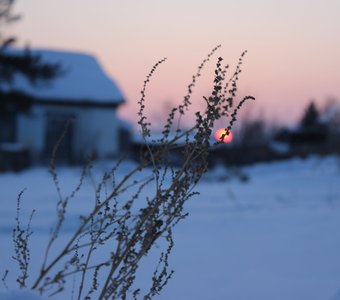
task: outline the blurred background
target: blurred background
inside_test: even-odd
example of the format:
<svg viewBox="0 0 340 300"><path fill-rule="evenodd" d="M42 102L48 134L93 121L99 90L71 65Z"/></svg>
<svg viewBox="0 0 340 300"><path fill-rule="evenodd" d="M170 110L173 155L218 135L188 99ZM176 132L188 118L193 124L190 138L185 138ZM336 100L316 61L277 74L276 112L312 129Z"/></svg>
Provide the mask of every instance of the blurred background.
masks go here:
<svg viewBox="0 0 340 300"><path fill-rule="evenodd" d="M33 48L68 50L90 53L97 57L105 71L118 83L128 101L119 111L119 115L135 123L138 102L144 78L156 61L164 57L169 59L159 70L152 83L148 96L148 102L152 108L151 116L157 121L157 116L163 114L167 104L180 102L197 67L211 49L220 43L222 47L216 55L223 57L228 64L235 66L242 51L248 50L241 78L240 95L253 94L257 99L253 114L262 113L269 121L287 124L297 121L308 102L314 100L321 106L330 98L340 98L340 88L338 76L340 65L340 26L338 15L340 4L338 0L321 1L317 0L285 1L253 0L229 1L218 0L206 1L163 1L151 0L145 1L129 0L125 1L61 0L16 0L15 11L22 16L21 20L3 29L19 38L16 46L29 45ZM195 103L201 103L202 96L210 92L213 74L207 69L196 87ZM216 63L212 59L211 66Z"/></svg>
<svg viewBox="0 0 340 300"><path fill-rule="evenodd" d="M32 107L20 105L20 112L26 111L26 117L21 113L13 115L19 107L5 108L3 115L1 141L19 144L29 149L34 161L42 161L41 157L50 155L56 141L61 134L66 120L72 118L76 120L67 137L69 141L76 140L78 145L63 149L66 161L75 161L74 157L85 156L81 149L98 157L116 156L129 147L130 141L138 140L138 102L143 83L152 66L163 57L169 58L157 70L148 87L145 112L155 131L161 131L170 108L181 103L197 67L216 45L223 45L207 65L198 79L192 95L193 112L204 108L203 96L209 96L212 88L214 66L218 56L222 56L225 64L230 64L229 74L232 75L242 52L248 50L242 66L236 101L247 95L256 97L256 102L244 106L238 117L239 121L233 130L233 145L248 144L263 144L273 140L292 144L299 140L312 140L312 144L333 140L334 129L338 124L340 89L338 74L340 66L340 25L337 14L340 9L340 1L292 1L276 2L263 0L221 1L133 1L129 0L124 2L80 0L67 1L39 0L11 1L3 0L3 5L10 2L12 19L1 21L1 36L3 44L8 39L12 39L6 48L14 47L20 49L29 48L44 62L60 68L50 74L49 88L19 79L2 80L0 87L5 93L17 91L31 98ZM301 132L301 122L311 104L315 119ZM188 128L194 120L194 114L188 114L182 122ZM36 118L28 120L27 111L35 111ZM84 113L84 104L92 108L91 113ZM58 102L58 108L53 108L51 101ZM220 128L227 127L226 123L219 123Z"/></svg>

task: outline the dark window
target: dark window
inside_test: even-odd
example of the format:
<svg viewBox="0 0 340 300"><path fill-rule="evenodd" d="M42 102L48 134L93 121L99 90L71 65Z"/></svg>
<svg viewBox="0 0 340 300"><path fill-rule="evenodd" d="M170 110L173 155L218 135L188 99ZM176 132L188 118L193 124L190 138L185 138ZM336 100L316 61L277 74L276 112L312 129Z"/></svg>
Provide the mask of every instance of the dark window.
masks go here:
<svg viewBox="0 0 340 300"><path fill-rule="evenodd" d="M13 112L6 112L8 113L4 113L0 114L0 143L3 142L15 142L16 136L16 114Z"/></svg>
<svg viewBox="0 0 340 300"><path fill-rule="evenodd" d="M119 154L120 156L129 152L130 151L129 147L131 143L131 134L129 130L124 128L120 128L118 132L118 136L119 150L120 153Z"/></svg>

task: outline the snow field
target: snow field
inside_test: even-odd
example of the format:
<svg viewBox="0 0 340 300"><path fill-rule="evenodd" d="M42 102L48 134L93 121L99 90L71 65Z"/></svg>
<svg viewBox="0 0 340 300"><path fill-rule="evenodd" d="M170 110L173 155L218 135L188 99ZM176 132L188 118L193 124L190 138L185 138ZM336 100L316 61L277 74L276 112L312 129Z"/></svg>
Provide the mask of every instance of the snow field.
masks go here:
<svg viewBox="0 0 340 300"><path fill-rule="evenodd" d="M340 159L335 157L321 158L314 157L306 160L293 160L269 164L261 164L241 169L249 177L249 181L242 182L236 178L226 179L231 174L222 167L217 168L206 175L197 188L201 194L190 200L187 204L188 217L177 226L174 232L175 246L171 259L171 265L175 271L174 277L156 299L163 300L181 299L206 300L245 300L252 299L275 300L299 300L303 299L316 300L340 300ZM22 200L22 213L25 220L33 208L37 209L32 225L34 233L31 240L32 254L31 274L37 271L42 257L41 253L50 228L55 220L55 204L58 198L52 181L45 168L35 168L18 174L6 173L0 175L1 204L0 209L0 275L6 269L11 269L6 283L12 289L16 289L15 278L15 262L10 258L12 254L11 230L15 225L16 194L26 187ZM68 210L69 220L65 225L61 239L66 238L78 222L79 214L85 213L93 201L94 189L93 183L88 179ZM80 168L60 168L58 172L62 191L70 192L79 179ZM155 264L153 253L158 252L157 247L143 262L137 283L142 286L149 286L150 280L147 274ZM0 295L0 299L31 299L22 295L8 293ZM94 172L94 181L98 181L105 167L105 163L100 163ZM128 163L120 170L122 176L132 164ZM72 299L61 293L52 299ZM1 291L6 288L1 284Z"/></svg>

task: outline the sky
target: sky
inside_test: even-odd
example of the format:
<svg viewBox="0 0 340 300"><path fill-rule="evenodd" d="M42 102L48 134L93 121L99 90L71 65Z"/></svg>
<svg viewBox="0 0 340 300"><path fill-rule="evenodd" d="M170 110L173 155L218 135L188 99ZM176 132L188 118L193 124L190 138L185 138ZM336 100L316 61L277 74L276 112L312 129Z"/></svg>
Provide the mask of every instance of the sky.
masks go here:
<svg viewBox="0 0 340 300"><path fill-rule="evenodd" d="M330 98L340 99L340 20L339 16L340 0L287 0L283 1L263 0L173 0L169 1L157 0L126 0L122 1L104 0L16 0L15 11L23 15L21 20L7 28L7 32L15 34L18 38L17 46L29 45L33 48L48 48L79 51L90 53L96 56L110 77L115 80L125 95L127 102L119 111L121 117L133 122L137 120L137 105L144 80L154 63L166 56L167 61L160 66L151 83L147 92L147 113L155 123L164 119L166 109L171 104L180 102L185 94L187 86L200 63L215 45L221 44L222 47L211 62L198 82L194 95L195 107L202 107L202 97L211 91L214 65L218 56L222 56L225 63L235 66L242 51L247 50L239 85L239 99L246 95L256 96L256 102L247 105L248 114L283 124L291 124L300 118L307 103L314 99L321 108L323 102Z"/></svg>

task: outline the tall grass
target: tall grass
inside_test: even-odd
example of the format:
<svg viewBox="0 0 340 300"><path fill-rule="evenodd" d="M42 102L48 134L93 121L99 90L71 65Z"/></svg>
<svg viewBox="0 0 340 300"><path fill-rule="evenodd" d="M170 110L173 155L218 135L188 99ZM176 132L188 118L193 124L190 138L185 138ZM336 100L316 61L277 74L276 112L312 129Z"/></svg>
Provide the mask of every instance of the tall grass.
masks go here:
<svg viewBox="0 0 340 300"><path fill-rule="evenodd" d="M215 121L224 120L227 135L236 120L238 111L247 100L254 100L253 96L247 96L237 101L238 82L245 51L241 56L234 72L229 75L229 66L224 66L222 57L217 58L213 79L212 93L204 98L206 104L204 110L195 112L195 120L189 129L183 129L181 120L186 116L192 103L192 94L201 73L208 62L221 46L216 46L201 63L188 86L188 90L181 103L170 110L161 137L155 141L161 146L155 148L150 145L152 138L151 124L144 112L147 97L148 85L158 68L165 62L164 58L154 65L144 81L139 102L138 122L141 134L146 146L141 152L140 163L128 171L120 180L116 175L121 165L119 161L111 170L103 175L101 181L96 187L94 206L88 214L80 217L78 226L67 240L62 242L59 237L67 217L68 206L81 188L84 180L90 173L92 162L88 163L84 168L78 184L72 193L65 197L62 194L53 158L50 169L59 197L57 208L57 221L45 249L39 274L31 274L28 279L30 226L22 228L19 215L21 194L18 198L18 207L17 228L14 235L15 258L20 268L18 279L20 287L33 289L44 295L54 295L66 290L77 299L150 299L159 294L174 274L169 265L169 257L174 246L173 228L188 215L183 208L187 201L196 195L195 188L203 174L207 171L209 150L225 138L223 135L219 142L212 142L211 137ZM150 287L146 290L136 286L136 278L142 261L157 244L160 248L160 253L150 280ZM183 144L181 164L175 167L170 154L173 149L177 148L179 143ZM53 156L57 155L57 145Z"/></svg>

